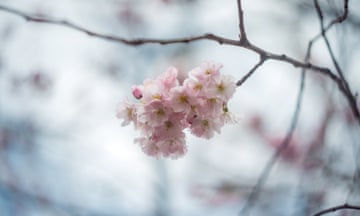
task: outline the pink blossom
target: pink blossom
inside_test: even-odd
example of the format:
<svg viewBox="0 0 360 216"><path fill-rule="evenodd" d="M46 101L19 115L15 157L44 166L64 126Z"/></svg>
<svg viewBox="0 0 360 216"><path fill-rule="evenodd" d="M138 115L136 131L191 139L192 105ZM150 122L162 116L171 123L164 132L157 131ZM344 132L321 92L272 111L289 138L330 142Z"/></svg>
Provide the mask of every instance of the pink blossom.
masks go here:
<svg viewBox="0 0 360 216"><path fill-rule="evenodd" d="M175 112L187 112L190 110L191 104L191 98L188 94L186 90L183 86L179 86L171 89L170 93L169 104Z"/></svg>
<svg viewBox="0 0 360 216"><path fill-rule="evenodd" d="M122 103L118 105L116 113L117 118L122 119L123 119L122 126L125 126L129 124L133 121L134 122L136 122L136 106L135 104L131 104L126 98Z"/></svg>
<svg viewBox="0 0 360 216"><path fill-rule="evenodd" d="M166 121L169 117L169 116L172 111L170 108L165 106L164 103L159 100L154 100L144 105L144 111L141 115L142 122L149 122L152 126L156 126L160 125Z"/></svg>
<svg viewBox="0 0 360 216"><path fill-rule="evenodd" d="M163 124L153 128L153 132L152 134L154 139L159 140L157 141L161 140L168 139L168 138L181 136L185 133L183 131L184 127L181 126L185 125L180 122L172 121L165 121Z"/></svg>
<svg viewBox="0 0 360 216"><path fill-rule="evenodd" d="M220 133L220 128L222 125L222 123L218 121L210 119L207 119L195 118L190 127L191 133L199 137L205 138L208 139L212 138L214 134L214 132Z"/></svg>
<svg viewBox="0 0 360 216"><path fill-rule="evenodd" d="M157 146L157 142L154 141L150 139L145 137L142 137L135 140L135 141L137 144L138 142L141 147L144 153L148 155L153 157L160 158L161 154L160 148Z"/></svg>
<svg viewBox="0 0 360 216"><path fill-rule="evenodd" d="M163 87L165 88L163 89L169 90L174 87L179 85L179 81L177 77L178 75L178 70L174 67L169 67L163 74L158 77L158 79Z"/></svg>
<svg viewBox="0 0 360 216"><path fill-rule="evenodd" d="M223 110L223 103L224 103L221 99L214 97L210 97L212 98L205 98L202 102L198 108L200 115L201 116L211 116L215 118L216 118L222 114Z"/></svg>
<svg viewBox="0 0 360 216"><path fill-rule="evenodd" d="M212 85L210 90L212 95L213 95L220 98L225 101L229 100L233 95L236 89L236 83L234 82L234 78L230 76L222 75L224 76L218 77L220 78L214 81L216 82Z"/></svg>
<svg viewBox="0 0 360 216"><path fill-rule="evenodd" d="M199 67L195 68L189 72L190 77L194 77L200 80L203 80L210 81L213 79L217 78L220 74L220 69L222 68L222 64L217 64L206 62Z"/></svg>
<svg viewBox="0 0 360 216"><path fill-rule="evenodd" d="M133 121L136 129L141 132L141 136L134 141L141 146L144 153L157 158L164 157L169 157L173 159L179 158L185 154L187 150L184 129L189 128L192 134L199 137L209 139L214 136L215 132L220 133L221 127L227 123L232 123L236 121L235 116L228 110L227 103L234 93L236 88L235 80L230 76L220 75L221 64L205 63L198 67L192 69L184 79L179 82L178 71L175 67L170 67L162 74L154 80L150 79L145 80L142 85L132 87L132 95L140 101L133 104L126 100L118 107L117 113L117 117L123 119L122 125L126 125Z"/></svg>
<svg viewBox="0 0 360 216"><path fill-rule="evenodd" d="M163 90L163 86L156 80L152 80L148 79L146 80L145 80L142 87L143 91L143 96L141 101L146 104L147 103L148 103L155 99L160 100L162 100L164 97L166 93L167 92Z"/></svg>
<svg viewBox="0 0 360 216"><path fill-rule="evenodd" d="M172 159L176 159L182 156L186 153L187 149L185 142L185 136L177 136L175 137L174 137L166 139L159 143L159 147L161 152L164 157L171 157Z"/></svg>
<svg viewBox="0 0 360 216"><path fill-rule="evenodd" d="M238 123L239 119L240 118L233 113L228 111L227 105L224 105L223 109L223 113L220 117L220 121L224 124L234 124Z"/></svg>
<svg viewBox="0 0 360 216"><path fill-rule="evenodd" d="M140 86L133 86L131 87L133 96L137 99L141 99L142 97L142 87Z"/></svg>
<svg viewBox="0 0 360 216"><path fill-rule="evenodd" d="M206 84L203 82L194 77L189 77L189 78L185 80L183 84L188 93L193 96L197 97L201 96L205 96L206 94Z"/></svg>

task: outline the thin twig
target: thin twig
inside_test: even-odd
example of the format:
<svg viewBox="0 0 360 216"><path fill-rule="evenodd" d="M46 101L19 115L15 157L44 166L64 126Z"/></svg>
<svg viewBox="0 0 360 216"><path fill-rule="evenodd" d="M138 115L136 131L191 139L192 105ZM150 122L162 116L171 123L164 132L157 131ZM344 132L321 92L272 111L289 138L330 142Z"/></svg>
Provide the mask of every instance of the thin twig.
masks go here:
<svg viewBox="0 0 360 216"><path fill-rule="evenodd" d="M241 0L237 0L238 14L239 24L239 28L240 32L239 36L241 44L247 44L248 42L248 41L245 29L244 20L244 14L242 6L242 2Z"/></svg>
<svg viewBox="0 0 360 216"><path fill-rule="evenodd" d="M344 6L343 13L337 17L332 20L326 27L324 27L322 31L314 37L311 41L313 42L317 40L322 37L322 32L327 32L333 25L342 23L343 22L347 19L348 19L348 4L349 0L345 0L344 2ZM322 12L321 15L322 17Z"/></svg>
<svg viewBox="0 0 360 216"><path fill-rule="evenodd" d="M360 206L356 206L347 204L342 204L344 205L341 205L333 207L326 209L325 209L314 214L312 215L315 216L319 216L323 215L337 211L345 209L360 210Z"/></svg>
<svg viewBox="0 0 360 216"><path fill-rule="evenodd" d="M275 163L282 152L286 149L290 142L291 138L296 126L300 109L302 99L302 95L304 90L305 78L306 70L303 68L301 75L300 87L297 99L297 103L293 115L291 123L285 138L269 160L266 164L261 173L256 183L246 201L240 215L244 215L248 213L251 209L268 177ZM309 61L313 44L316 39L314 39L309 41L305 58L305 62Z"/></svg>
<svg viewBox="0 0 360 216"><path fill-rule="evenodd" d="M349 0L344 0L343 9L343 13L329 23L324 29L326 31L332 27L332 25L336 24L341 23L347 19L348 17L348 6Z"/></svg>
<svg viewBox="0 0 360 216"><path fill-rule="evenodd" d="M260 59L258 63L251 68L249 72L240 79L236 84L236 86L240 86L254 73L257 69L259 67L265 62L265 58L261 56L260 55Z"/></svg>
<svg viewBox="0 0 360 216"><path fill-rule="evenodd" d="M344 81L344 85L348 84L347 83L344 77L343 72L338 63L336 59L333 51L329 42L328 38L327 38L325 29L324 24L322 11L319 4L318 5L318 0L314 0L314 5L316 9L320 22L321 34L325 42L330 55L332 61L336 69L336 70L340 76L340 78ZM345 19L347 16L342 16L340 17ZM330 23L334 23L335 24L337 19ZM344 14L346 15L347 13L345 10ZM347 2L347 0L344 0L344 2ZM345 8L347 8L346 6Z"/></svg>

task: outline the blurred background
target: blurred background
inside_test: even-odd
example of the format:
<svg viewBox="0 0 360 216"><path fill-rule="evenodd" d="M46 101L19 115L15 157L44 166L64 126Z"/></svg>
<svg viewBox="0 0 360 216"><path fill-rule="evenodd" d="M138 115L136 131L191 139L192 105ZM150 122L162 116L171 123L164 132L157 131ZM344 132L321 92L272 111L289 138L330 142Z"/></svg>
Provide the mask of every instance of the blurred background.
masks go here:
<svg viewBox="0 0 360 216"><path fill-rule="evenodd" d="M229 105L229 110L241 118L238 124L225 126L220 133L210 140L198 139L187 133L188 154L178 160L149 158L133 141L138 135L132 126L122 127L115 114L117 104L126 97L131 97L130 86L141 83L145 78L154 78L172 65L185 72L207 60L222 63L224 74L231 74L239 81L258 61L258 56L248 50L207 41L163 46L155 44L133 47L94 38L80 32L59 26L27 22L22 18L0 10L0 216L56 216L79 215L139 216L146 215L166 216L237 215L267 162L286 135L294 110L300 82L300 70L282 62L268 61L237 90ZM335 84L326 77L308 71L306 78L304 96L297 128L289 147L280 157L253 207L251 215L310 215L324 208L345 203L360 205L360 128L352 116L347 103ZM67 20L94 31L131 38L143 37L168 38L197 35L209 32L234 39L238 36L238 23L236 1L194 0L0 0L1 5L12 7L31 14ZM250 41L266 50L304 60L308 41L319 33L319 23L311 1L259 0L246 0L244 4L246 30ZM354 93L360 91L359 61L360 55L360 1L350 1L349 17L346 22L331 29L328 34L340 64ZM335 70L322 40L315 43L310 62ZM326 23L342 12L342 1L324 0L321 5L324 11ZM332 215L355 215L360 213L344 209Z"/></svg>

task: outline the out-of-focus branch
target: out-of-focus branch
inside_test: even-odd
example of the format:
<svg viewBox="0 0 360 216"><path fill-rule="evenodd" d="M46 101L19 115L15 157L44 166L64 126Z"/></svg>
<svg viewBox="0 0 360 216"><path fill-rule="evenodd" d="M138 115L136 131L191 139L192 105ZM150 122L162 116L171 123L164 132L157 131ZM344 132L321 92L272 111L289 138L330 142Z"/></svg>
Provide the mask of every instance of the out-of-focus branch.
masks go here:
<svg viewBox="0 0 360 216"><path fill-rule="evenodd" d="M287 148L290 143L293 134L297 124L300 112L305 83L306 72L304 68L301 73L300 84L299 90L297 96L295 109L291 120L291 124L285 137L281 144L274 153L270 159L266 164L259 177L255 185L252 189L244 204L244 205L239 215L243 216L248 215L256 200L272 169L275 163L283 151ZM309 50L305 60L308 61L310 54Z"/></svg>
<svg viewBox="0 0 360 216"><path fill-rule="evenodd" d="M344 0L344 9L343 14L331 21L329 25L326 28L324 24L323 14L320 6L318 2L318 0L314 0L314 6L316 10L320 22L321 34L321 35L325 43L330 55L332 61L336 69L336 70L340 77L344 90L345 97L347 97L347 99L355 117L358 121L360 125L360 112L357 106L356 98L352 93L350 87L338 62L333 51L328 38L326 35L327 30L332 26L337 23L341 23L342 22L347 18L348 14L348 0Z"/></svg>
<svg viewBox="0 0 360 216"><path fill-rule="evenodd" d="M317 35L311 40L312 44L314 42L322 37L323 33L326 33L333 25L342 23L343 22L348 19L348 0L345 0L344 3L343 13L335 18L325 27L321 27L321 32ZM320 21L322 26L324 25L323 20L322 9L321 11L318 5L317 12L320 12L320 14L317 14L321 16ZM315 7L317 7L316 4Z"/></svg>
<svg viewBox="0 0 360 216"><path fill-rule="evenodd" d="M304 90L306 70L303 68L301 76L299 93L298 94L296 106L294 112L292 119L291 124L285 138L281 144L274 153L268 162L267 162L250 194L247 199L241 212L241 215L245 215L249 212L257 198L257 197L266 181L275 163L283 151L286 149L290 142L297 123L298 118L302 99L302 95ZM309 41L305 58L305 62L309 61L313 44L318 38L316 35L311 41Z"/></svg>
<svg viewBox="0 0 360 216"><path fill-rule="evenodd" d="M96 212L89 209L85 207L59 202L48 198L42 195L37 194L28 192L17 185L12 183L1 181L0 184L0 192L5 194L7 193L12 195L10 196L15 196L16 199L20 199L28 204L36 206L37 205L44 207L47 209L56 211L60 210L67 213L71 215L75 215L98 216L114 216L114 214L109 214L102 212Z"/></svg>
<svg viewBox="0 0 360 216"><path fill-rule="evenodd" d="M347 24L348 24L352 27L354 31L360 30L360 21L359 16L356 15L358 14L346 14L346 20L345 18L344 14L342 14L339 16L331 22L325 27L325 31L326 30L336 23L342 23L345 19ZM313 11L313 3L310 1L297 1L297 3L293 1L294 6L299 10L301 14L308 14ZM330 15L331 16L337 16L338 11L332 8L323 8L322 11L326 14ZM344 12L345 10L349 11L345 7L349 6L344 4Z"/></svg>
<svg viewBox="0 0 360 216"><path fill-rule="evenodd" d="M342 14L329 23L328 26L325 27L324 30L327 31L327 29L331 28L332 25L339 23L341 23L347 19L348 15L348 6L349 0L344 0L344 2L343 6L344 6L343 10L343 14Z"/></svg>
<svg viewBox="0 0 360 216"><path fill-rule="evenodd" d="M323 38L325 42L330 55L332 61L336 69L336 70L340 76L340 77L344 83L343 83L346 88L348 88L348 85L346 80L345 79L343 72L338 63L335 57L334 53L332 49L329 41L326 35L326 33L324 25L324 19L322 11L318 2L318 0L314 0L314 5L316 9L317 13L320 23L321 35ZM345 8L344 15L339 18L342 20L346 19L348 13L347 10L348 7L346 6ZM347 5L348 0L344 0L344 5ZM337 20L338 19L336 19L331 22L331 23L335 24Z"/></svg>
<svg viewBox="0 0 360 216"><path fill-rule="evenodd" d="M296 107L293 115L291 124L286 136L282 143L270 159L266 164L250 194L245 202L244 206L241 211L240 215L245 215L249 212L257 198L271 171L275 163L281 154L287 147L291 140L291 138L296 126L300 109L303 90L304 86L305 72L305 68L303 68L301 82ZM344 0L344 9L343 14L339 16L333 20L324 28L323 17L319 6L317 0L314 0L315 6L320 20L321 26L321 33L317 35L310 40L308 44L305 62L309 61L313 44L322 36L327 42L327 46L331 55L333 61L340 76L340 80L336 81L336 83L347 99L353 112L360 124L360 118L359 111L357 107L355 97L351 94L350 89L336 60L334 56L329 42L325 34L333 25L343 22L348 16L348 0ZM253 69L259 66L261 62L259 62Z"/></svg>
<svg viewBox="0 0 360 216"><path fill-rule="evenodd" d="M359 210L360 210L360 206L351 205L347 204L342 204L344 205L341 205L333 207L326 209L325 209L314 214L312 215L315 216L319 216L323 215L337 211L346 209Z"/></svg>

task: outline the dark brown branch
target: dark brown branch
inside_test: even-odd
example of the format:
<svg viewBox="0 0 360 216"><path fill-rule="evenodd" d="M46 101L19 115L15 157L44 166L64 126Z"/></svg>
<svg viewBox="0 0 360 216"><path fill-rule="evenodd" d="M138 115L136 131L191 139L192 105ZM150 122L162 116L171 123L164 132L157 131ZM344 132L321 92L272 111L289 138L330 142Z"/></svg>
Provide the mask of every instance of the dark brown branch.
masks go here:
<svg viewBox="0 0 360 216"><path fill-rule="evenodd" d="M265 58L261 56L260 55L260 59L258 63L251 68L251 70L236 83L236 86L240 86L254 73L257 69L259 67L265 62Z"/></svg>
<svg viewBox="0 0 360 216"><path fill-rule="evenodd" d="M244 14L242 6L242 2L241 0L237 0L238 15L239 23L239 28L240 32L239 36L241 44L248 44L248 41L245 29L244 20Z"/></svg>
<svg viewBox="0 0 360 216"><path fill-rule="evenodd" d="M342 14L330 22L324 29L326 31L332 27L332 25L339 23L341 23L347 19L348 17L348 6L349 0L344 0L344 3L343 14Z"/></svg>
<svg viewBox="0 0 360 216"><path fill-rule="evenodd" d="M179 43L188 43L201 40L208 40L218 42L219 44L223 44L241 47L257 53L266 60L274 60L288 63L294 66L320 73L328 77L335 82L348 101L356 118L357 118L360 125L360 113L355 104L353 95L349 92L347 87L343 85L343 81L334 74L327 68L317 66L310 63L305 63L287 56L287 55L268 52L252 44L246 39L235 40L226 38L213 34L209 33L197 36L169 39L159 39L145 38L129 39L122 37L95 32L65 20L60 20L39 16L30 15L15 9L0 5L0 10L22 17L28 21L57 25L76 30L85 33L90 36L114 42L122 43L127 45L134 46L149 44L158 44L163 45ZM240 0L238 0L239 15L240 27L241 31L245 32L243 20L243 14Z"/></svg>
<svg viewBox="0 0 360 216"><path fill-rule="evenodd" d="M344 205L341 205L333 207L326 209L323 210L312 215L315 216L319 216L323 215L337 211L346 209L359 210L360 210L360 206L356 206L347 204L342 204Z"/></svg>
<svg viewBox="0 0 360 216"><path fill-rule="evenodd" d="M50 24L57 25L65 27L82 32L90 36L107 40L115 42L119 42L127 45L136 46L147 44L158 44L162 45L180 43L187 43L195 41L204 40L211 40L219 43L220 44L225 44L239 46L239 41L235 40L228 39L223 37L212 34L205 34L197 36L191 37L187 37L172 39L155 39L147 38L129 39L112 35L104 34L96 32L90 30L68 21L64 20L59 20L47 17L30 15L15 9L0 5L0 10L1 10L23 17L25 20L33 22Z"/></svg>
<svg viewBox="0 0 360 216"><path fill-rule="evenodd" d="M223 44L241 47L252 51L262 56L267 60L271 59L288 63L295 67L299 67L309 69L327 76L334 81L337 82L337 76L331 72L328 68L319 67L310 63L305 63L289 57L283 54L277 54L266 51L252 44L248 43L244 43L238 40L234 40L226 38L213 34L209 33L191 37L186 37L170 39L159 39L145 38L129 39L122 37L95 32L65 20L58 20L41 16L42 17L27 14L21 11L15 9L0 5L0 10L22 17L28 21L42 23L57 25L79 31L91 36L109 41L121 43L132 46L136 46L148 44L158 44L163 45L179 43L188 43L197 41L202 40L208 40L218 42L219 44Z"/></svg>

